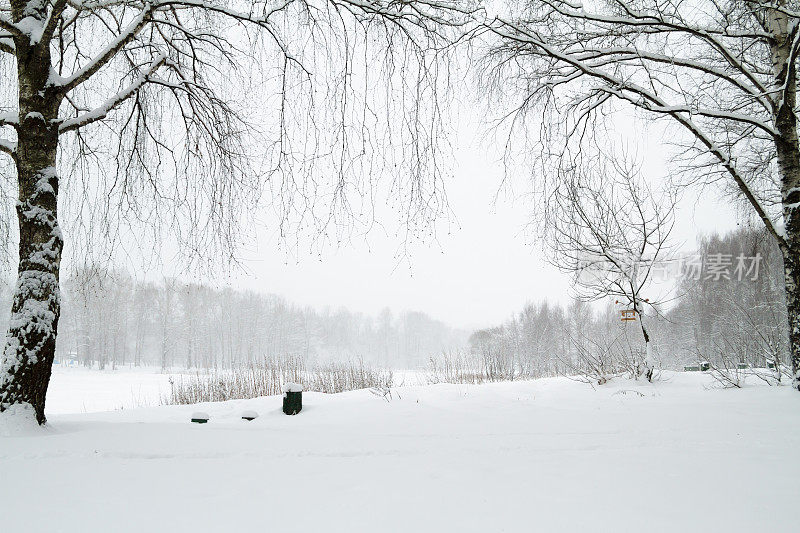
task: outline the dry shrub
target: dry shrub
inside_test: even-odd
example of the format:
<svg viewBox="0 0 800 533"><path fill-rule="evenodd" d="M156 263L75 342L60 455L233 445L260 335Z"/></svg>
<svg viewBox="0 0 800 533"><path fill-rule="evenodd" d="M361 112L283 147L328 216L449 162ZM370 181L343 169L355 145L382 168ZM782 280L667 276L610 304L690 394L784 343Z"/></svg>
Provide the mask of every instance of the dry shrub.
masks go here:
<svg viewBox="0 0 800 533"><path fill-rule="evenodd" d="M302 384L305 390L326 393L337 393L352 390L379 388L390 388L393 384L393 374L391 370L374 369L360 360L356 361L319 364L308 366L300 357L286 357L284 358L266 358L261 362L244 367L179 377L170 379L171 388L169 394L163 397L160 403L167 405L190 404L252 398L282 394L283 386L287 383L294 382Z"/></svg>

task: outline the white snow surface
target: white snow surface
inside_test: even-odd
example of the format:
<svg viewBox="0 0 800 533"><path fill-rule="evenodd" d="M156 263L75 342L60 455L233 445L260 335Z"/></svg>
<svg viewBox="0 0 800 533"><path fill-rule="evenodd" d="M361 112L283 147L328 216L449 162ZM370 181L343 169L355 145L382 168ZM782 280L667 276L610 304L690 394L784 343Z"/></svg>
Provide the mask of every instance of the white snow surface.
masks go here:
<svg viewBox="0 0 800 533"><path fill-rule="evenodd" d="M715 388L708 374L664 372L666 380L652 384L618 379L597 388L563 378L479 385L438 385L398 387L389 403L365 390L333 395L305 392L303 412L296 416L282 415L280 396L211 404L135 409L100 413L50 414L48 427L0 435L0 530L14 532L161 531L490 532L623 532L794 531L800 469L796 459L800 443L800 394L790 388L752 384L740 390ZM191 424L189 414L200 409L212 415L208 425ZM243 410L255 410L262 415L251 423L239 419Z"/></svg>
<svg viewBox="0 0 800 533"><path fill-rule="evenodd" d="M289 382L291 383L286 383L283 388L283 392L285 393L290 392L303 392L303 389L304 390L302 385L297 383L293 383Z"/></svg>
<svg viewBox="0 0 800 533"><path fill-rule="evenodd" d="M51 380L48 390L46 409L46 415L105 411L159 405L161 397L167 395L170 390L169 378L174 377L169 373L163 373L157 368L130 368L122 367L115 370L94 370L81 367L72 368L59 366L54 366Z"/></svg>
<svg viewBox="0 0 800 533"><path fill-rule="evenodd" d="M26 435L37 436L43 431L49 430L49 428L39 428L33 407L29 404L15 404L8 407L7 410L0 415L0 437L17 437ZM2 524L2 511L0 511L0 524Z"/></svg>

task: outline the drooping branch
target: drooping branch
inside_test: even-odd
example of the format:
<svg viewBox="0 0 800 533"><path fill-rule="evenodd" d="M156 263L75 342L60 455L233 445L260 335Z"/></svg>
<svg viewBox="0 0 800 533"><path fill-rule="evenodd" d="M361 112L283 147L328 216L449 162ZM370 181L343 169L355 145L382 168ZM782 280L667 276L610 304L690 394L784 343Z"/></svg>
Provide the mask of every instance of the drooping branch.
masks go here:
<svg viewBox="0 0 800 533"><path fill-rule="evenodd" d="M546 207L550 223L546 230L544 243L551 253L548 258L554 266L573 276L580 298L591 301L609 297L630 305L638 312L648 306L657 312L662 301L654 295L645 298L642 292L649 290L654 266L665 260L670 248L669 240L674 226L675 197L667 193L656 196L639 173L637 166L624 157L600 156L584 167L578 165L563 171L559 185L550 197Z"/></svg>
<svg viewBox="0 0 800 533"><path fill-rule="evenodd" d="M196 234L207 231L197 226L231 222L268 186L280 228L306 217L300 231L314 239L334 230L374 224L369 190L382 178L393 188L406 224L434 220L448 212L443 186L440 143L441 112L437 91L448 89L437 58L449 53L458 36L474 23L463 0L399 3L393 0L265 0L244 4L227 0L69 0L51 40L54 60L49 86L62 100L59 129L63 152L75 153L76 168L64 171L65 182L99 171L103 185L111 191L95 211L126 224L171 217L161 228L178 228L177 217L186 217ZM410 151L399 165L380 160L380 142L392 143L387 159L399 151ZM205 222L195 220L200 211L187 203L197 193L212 212ZM246 93L231 94L231 86L249 86L264 97L258 104L241 105L253 97ZM229 203L203 195L235 195L239 190L253 196ZM213 233L233 243L232 229L215 227ZM164 59L158 70L141 75L157 59ZM191 243L191 255L212 247ZM387 85L385 94L372 89L379 80ZM110 197L124 205L118 209L108 207ZM95 167L76 169L86 161L95 161Z"/></svg>
<svg viewBox="0 0 800 533"><path fill-rule="evenodd" d="M147 83L150 81L150 77L166 62L166 56L162 55L156 58L147 68L141 70L137 78L125 88L107 100L100 106L77 116L63 121L59 126L59 133L64 133L76 130L82 127L103 119L113 110L132 97Z"/></svg>
<svg viewBox="0 0 800 533"><path fill-rule="evenodd" d="M56 83L60 88L61 92L65 94L84 82L115 58L128 43L132 42L140 31L145 28L150 19L153 10L152 5L148 4L147 9L143 9L112 42L108 44L102 52L70 77L62 81Z"/></svg>
<svg viewBox="0 0 800 533"><path fill-rule="evenodd" d="M613 5L624 11L627 16L609 15L586 10L581 2L572 3L568 0L540 0L542 4L548 6L552 11L569 19L576 20L584 20L595 23L611 26L620 26L629 30L649 34L667 33L690 34L706 39L717 37L727 37L768 39L772 36L768 32L749 29L743 30L727 26L721 27L688 23L685 19L671 16L664 12L655 12L651 10L640 10L631 6L632 2L628 0L613 0Z"/></svg>
<svg viewBox="0 0 800 533"><path fill-rule="evenodd" d="M590 13L582 6L559 0L541 0L541 10L519 19L495 19L486 26L500 41L490 54L502 58L499 69L519 64L522 76L529 84L525 100L527 105L572 91L574 95L568 108L576 110L577 124L584 123L610 99L623 102L641 110L676 120L697 144L728 175L772 235L782 243L785 237L754 185L755 171L741 167L740 146L753 141L772 143L778 134L773 120L781 101L781 88L770 88L769 73L754 67L748 56L732 52L739 46L766 48L770 34L751 30L745 25L726 24L703 26L688 24L680 18L654 9L636 10L628 0L615 0L625 16ZM706 48L689 48L684 39L677 53L663 54L670 34L681 33ZM754 166L763 164L753 155ZM685 85L696 91L687 93Z"/></svg>

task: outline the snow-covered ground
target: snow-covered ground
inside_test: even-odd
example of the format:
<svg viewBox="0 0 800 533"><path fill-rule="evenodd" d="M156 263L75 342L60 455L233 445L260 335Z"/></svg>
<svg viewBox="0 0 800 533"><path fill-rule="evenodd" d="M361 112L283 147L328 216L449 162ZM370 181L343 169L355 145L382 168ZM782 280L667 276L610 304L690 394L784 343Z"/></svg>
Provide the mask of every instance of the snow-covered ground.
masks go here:
<svg viewBox="0 0 800 533"><path fill-rule="evenodd" d="M203 371L177 368L164 371L156 367L119 367L115 369L100 370L82 367L66 367L55 365L48 391L46 412L48 416L55 414L86 413L156 406L161 405L163 397L168 396L170 389L170 379L180 380L184 374L193 375ZM425 371L405 370L394 370L394 383L400 385L415 385L427 383Z"/></svg>
<svg viewBox="0 0 800 533"><path fill-rule="evenodd" d="M206 531L381 532L680 531L797 531L796 508L799 497L800 394L787 387L750 386L738 391L713 388L708 375L669 373L665 381L653 384L620 380L595 388L562 378L475 386L445 385L400 387L389 403L365 390L329 396L305 392L303 413L291 418L280 413L280 396L197 406L158 407L99 413L51 414L48 428L14 428L8 416L0 424L0 478L0 532L201 532ZM209 413L212 421L202 426L188 420L198 410ZM261 414L252 423L239 419L245 409Z"/></svg>
<svg viewBox="0 0 800 533"><path fill-rule="evenodd" d="M133 368L121 367L114 370L99 370L80 367L70 368L55 365L48 391L46 412L48 416L55 414L97 412L160 405L160 399L170 391L169 379L174 374L161 372L158 368Z"/></svg>

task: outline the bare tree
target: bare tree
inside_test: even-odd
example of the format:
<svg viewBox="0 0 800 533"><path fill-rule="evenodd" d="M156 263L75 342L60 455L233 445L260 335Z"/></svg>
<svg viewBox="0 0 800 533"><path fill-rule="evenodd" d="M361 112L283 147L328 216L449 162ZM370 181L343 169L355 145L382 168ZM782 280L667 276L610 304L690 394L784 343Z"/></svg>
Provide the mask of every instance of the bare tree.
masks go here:
<svg viewBox="0 0 800 533"><path fill-rule="evenodd" d="M18 190L16 209L19 232L18 278L0 376L0 412L16 404L31 406L39 423L45 423L44 405L54 351L60 309L58 283L64 240L58 216L60 190L75 218L65 227L73 245L101 242L113 251L127 239L138 239L137 247L153 247L136 229L126 230L123 222L138 222L159 237L168 232L192 258L213 250L231 253L236 247L243 210L257 202L265 176L283 215L305 212L326 194L330 208L319 229L340 223L356 209L348 201L354 190L367 196L376 176L396 170L394 183L409 221L426 221L445 209L438 158L439 79L433 56L446 44L446 30L463 25L467 13L454 2L399 2L380 0L51 0L0 0L0 65L3 71L0 155L13 159L12 175L4 175ZM380 94L387 109L395 109L391 91L374 91L378 77L366 75L365 64L376 67L382 79L415 90L401 103L407 112L393 118L401 124L392 138L376 106L356 97L355 83ZM237 107L237 96L247 96L249 76L261 72L260 82L276 89L244 110ZM373 156L383 152L379 138L411 152L399 165ZM276 127L259 135L247 114L267 107ZM326 105L322 119L333 120L328 137L315 135L318 117L308 112L319 99ZM258 143L267 157L258 161L251 158L253 144ZM319 176L333 176L329 186L323 186Z"/></svg>
<svg viewBox="0 0 800 533"><path fill-rule="evenodd" d="M730 254L734 267L728 278L706 271L702 276L699 269L682 277L677 288L680 298L670 310L655 336L665 348L663 356L671 353L673 361L685 364L696 361L698 356L720 371L729 371L742 378L747 375L766 376L773 373L758 370L770 365L775 367L777 381L781 379L781 370L789 365L789 356L782 260L780 250L772 237L763 229L739 228L734 232L721 236L708 236L700 240L694 265L713 264L709 259Z"/></svg>
<svg viewBox="0 0 800 533"><path fill-rule="evenodd" d="M608 168L597 162L591 170L575 167L569 171L564 171L545 211L549 222L545 241L551 251L550 258L558 268L573 275L580 297L585 300L614 299L630 310L629 319L638 321L646 349L646 357L641 362L641 371L649 381L653 374L653 359L649 335L645 323L645 310L649 308L657 313L660 300L652 290L653 272L663 264L669 249L669 237L674 226L675 197L668 193L656 196L639 175L636 168L613 158Z"/></svg>
<svg viewBox="0 0 800 533"><path fill-rule="evenodd" d="M522 93L516 124L522 125L525 112L535 108L569 119L553 121L540 140L545 155L570 160L583 138L625 105L650 118L661 118L678 127L669 134L680 147L689 174L696 182L725 184L727 189L748 205L778 243L783 256L794 386L800 389L800 150L797 129L797 65L800 48L800 5L794 0L700 0L694 3L653 0L618 0L582 2L575 0L537 0L523 4L519 11L499 16L485 25L495 39L488 57L494 80Z"/></svg>

